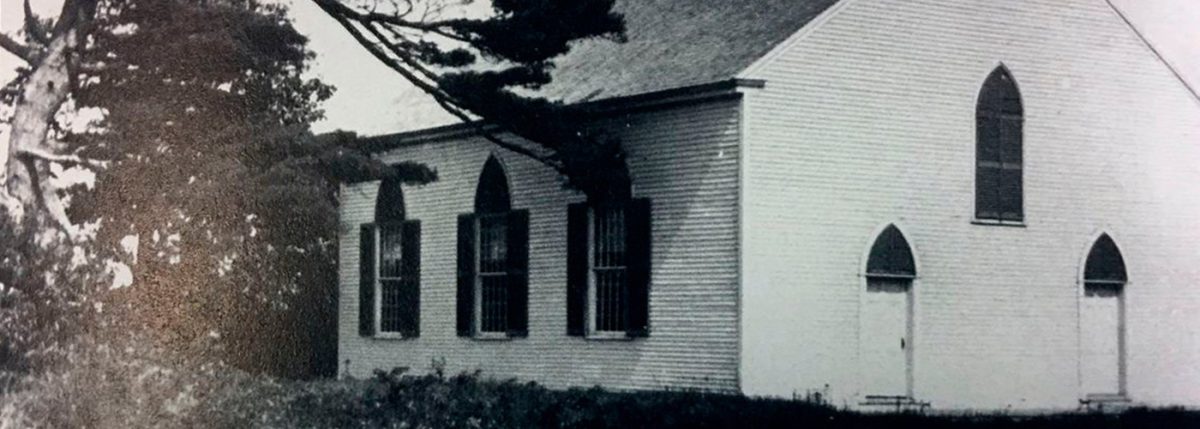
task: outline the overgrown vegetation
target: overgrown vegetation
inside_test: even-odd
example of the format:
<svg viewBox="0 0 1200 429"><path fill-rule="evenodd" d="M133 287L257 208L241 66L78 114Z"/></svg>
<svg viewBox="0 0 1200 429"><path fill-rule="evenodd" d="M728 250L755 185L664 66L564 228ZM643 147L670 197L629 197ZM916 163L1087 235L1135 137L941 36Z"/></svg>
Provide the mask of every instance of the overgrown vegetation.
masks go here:
<svg viewBox="0 0 1200 429"><path fill-rule="evenodd" d="M24 427L34 423L55 427L253 427L276 428L308 427L492 428L757 428L761 427L854 428L920 427L925 428L1145 428L1200 427L1200 413L1174 409L1133 409L1119 414L1069 413L1041 416L1021 416L1001 414L948 415L894 414L863 414L816 403L697 392L615 392L599 388L554 390L532 383L482 380L477 374L446 375L439 372L412 376L402 369L378 373L368 380L310 381L278 381L252 376L211 363L169 367L145 354L149 351L132 347L125 349L102 348L75 355L75 364L58 372L26 381L21 393L0 398L0 427Z"/></svg>

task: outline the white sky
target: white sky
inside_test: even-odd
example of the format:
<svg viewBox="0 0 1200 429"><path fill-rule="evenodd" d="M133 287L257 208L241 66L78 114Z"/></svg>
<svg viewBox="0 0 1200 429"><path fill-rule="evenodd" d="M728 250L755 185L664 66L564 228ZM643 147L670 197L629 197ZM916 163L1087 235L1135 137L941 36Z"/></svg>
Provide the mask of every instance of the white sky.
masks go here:
<svg viewBox="0 0 1200 429"><path fill-rule="evenodd" d="M311 74L338 88L333 97L324 104L328 119L314 125L316 132L344 129L368 135L394 132L450 122L449 117L417 89L408 84L399 76L373 58L336 23L308 0L279 0L291 4L296 28L310 38L310 48L317 53L317 60ZM1200 90L1200 0L1112 0L1191 84ZM0 0L0 31L10 33L19 28L22 19L21 0ZM4 52L0 57L0 78L7 82L18 63L14 58ZM31 4L38 13L55 14L62 0L32 0ZM479 9L482 4L475 4L472 8Z"/></svg>

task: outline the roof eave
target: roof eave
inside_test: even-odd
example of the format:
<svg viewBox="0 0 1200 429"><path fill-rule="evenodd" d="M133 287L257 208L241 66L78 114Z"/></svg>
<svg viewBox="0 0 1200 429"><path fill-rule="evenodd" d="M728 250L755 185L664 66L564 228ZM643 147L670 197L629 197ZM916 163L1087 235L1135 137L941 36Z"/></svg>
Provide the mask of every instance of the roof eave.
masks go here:
<svg viewBox="0 0 1200 429"><path fill-rule="evenodd" d="M700 101L738 94L741 88L763 88L766 84L765 80L757 79L733 78L719 81L640 94L576 103L569 106L583 111L590 115L603 116L643 109ZM477 121L458 123L404 132L364 137L358 139L357 146L370 153L377 153L401 147L455 139L479 134L481 129L491 131L499 129L494 125Z"/></svg>

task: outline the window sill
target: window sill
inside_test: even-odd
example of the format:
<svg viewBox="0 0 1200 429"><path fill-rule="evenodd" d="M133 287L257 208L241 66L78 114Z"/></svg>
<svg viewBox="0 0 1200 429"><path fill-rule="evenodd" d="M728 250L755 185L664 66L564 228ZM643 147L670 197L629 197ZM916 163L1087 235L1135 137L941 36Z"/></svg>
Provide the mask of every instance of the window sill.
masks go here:
<svg viewBox="0 0 1200 429"><path fill-rule="evenodd" d="M475 341L486 342L496 342L511 341L515 339L516 337L511 336L506 333L498 332L490 332L486 333L477 333L469 338Z"/></svg>
<svg viewBox="0 0 1200 429"><path fill-rule="evenodd" d="M395 332L381 332L374 334L371 338L376 340L393 341L397 341L414 340L419 337L411 336L404 336L403 334Z"/></svg>
<svg viewBox="0 0 1200 429"><path fill-rule="evenodd" d="M584 339L590 341L608 342L615 341L632 341L636 338L628 336L625 332L593 332L585 336Z"/></svg>
<svg viewBox="0 0 1200 429"><path fill-rule="evenodd" d="M1028 227L1024 221L1013 221L989 219L977 219L972 219L971 224L976 225L993 226L1008 227L1023 228Z"/></svg>

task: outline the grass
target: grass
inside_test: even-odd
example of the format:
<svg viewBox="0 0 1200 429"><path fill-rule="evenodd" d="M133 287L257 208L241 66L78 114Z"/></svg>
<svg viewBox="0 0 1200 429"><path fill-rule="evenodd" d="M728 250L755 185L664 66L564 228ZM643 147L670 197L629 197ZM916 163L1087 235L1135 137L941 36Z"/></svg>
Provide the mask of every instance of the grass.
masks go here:
<svg viewBox="0 0 1200 429"><path fill-rule="evenodd" d="M151 427L378 428L757 428L764 427L850 428L1151 428L1200 427L1200 413L1176 409L1133 409L1117 414L1071 413L1031 416L998 414L932 415L897 413L865 414L810 402L696 392L615 392L599 388L554 390L532 383L485 380L474 374L445 375L439 371L416 376L399 369L363 380L283 381L253 376L214 364L172 368L150 359L131 357L126 353L111 350L77 356L70 367L56 373L25 377L0 398L0 427Z"/></svg>

